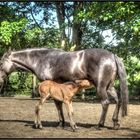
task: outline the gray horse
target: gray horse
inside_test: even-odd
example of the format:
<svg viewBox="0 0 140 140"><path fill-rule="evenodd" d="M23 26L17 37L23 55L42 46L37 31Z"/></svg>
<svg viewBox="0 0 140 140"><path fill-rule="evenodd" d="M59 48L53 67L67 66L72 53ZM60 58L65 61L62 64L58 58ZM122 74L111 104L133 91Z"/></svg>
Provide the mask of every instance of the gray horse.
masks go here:
<svg viewBox="0 0 140 140"><path fill-rule="evenodd" d="M102 49L88 49L77 51L71 52L67 52L60 49L35 48L32 49L27 49L18 51L14 51L6 52L1 59L1 70L7 75L15 70L20 69L33 72L37 77L40 81L49 80L60 82L72 81L86 79L92 82L96 86L98 96L101 98L102 110L101 116L98 125L99 128L104 126L104 124L108 108L109 102L109 97L110 95L115 99L116 103L116 107L112 118L114 127L114 129L119 129L118 116L120 108L121 106L122 110L122 115L123 117L127 115L128 93L128 89L126 83L126 73L124 65L122 61L117 56L110 52L106 50ZM61 102L55 101L56 106L58 110L59 117L59 121L62 126L66 123L63 115L62 104ZM120 85L120 92L117 93L114 87L114 81L118 74ZM0 79L4 79L1 76L0 74Z"/></svg>

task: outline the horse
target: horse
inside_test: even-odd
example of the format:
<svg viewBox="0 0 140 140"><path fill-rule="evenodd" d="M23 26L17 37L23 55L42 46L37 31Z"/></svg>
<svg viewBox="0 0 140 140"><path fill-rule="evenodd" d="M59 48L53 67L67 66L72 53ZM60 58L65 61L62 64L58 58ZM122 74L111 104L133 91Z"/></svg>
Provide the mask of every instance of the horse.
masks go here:
<svg viewBox="0 0 140 140"><path fill-rule="evenodd" d="M70 122L70 125L73 131L74 131L78 128L74 121L72 117L73 115L72 98L74 95L83 89L85 89L93 86L93 85L90 81L86 80L76 80L74 84L74 82L66 82L62 84L54 82L54 81L49 80L45 80L39 84L38 91L41 98L40 99L39 103L36 105L35 110L35 120L34 124L35 128L39 128L42 129L42 126L40 118L40 111L42 107L42 106L46 100L47 99L50 97L51 97L56 100L60 101L64 103L66 107L66 111L67 110Z"/></svg>
<svg viewBox="0 0 140 140"><path fill-rule="evenodd" d="M105 122L107 112L109 104L109 95L111 95L116 102L116 106L112 117L113 123L113 129L117 129L121 126L118 122L118 114L121 107L122 113L122 117L127 116L127 108L129 97L128 92L128 88L126 82L126 72L125 67L121 59L116 55L109 51L104 49L94 48L87 49L70 52L65 51L61 49L37 48L31 48L17 51L9 51L4 54L1 59L1 69L7 75L13 71L18 69L22 69L28 71L30 71L35 74L40 81L48 80L52 80L58 82L65 82L70 81L81 80L86 79L92 82L96 89L97 93L101 100L102 108L102 112L98 124L98 128L103 127ZM58 111L59 119L59 125L64 126L65 124L65 120L63 115L62 106L62 102L55 101L56 106ZM114 84L116 78L118 78L120 83L120 89L117 93Z"/></svg>

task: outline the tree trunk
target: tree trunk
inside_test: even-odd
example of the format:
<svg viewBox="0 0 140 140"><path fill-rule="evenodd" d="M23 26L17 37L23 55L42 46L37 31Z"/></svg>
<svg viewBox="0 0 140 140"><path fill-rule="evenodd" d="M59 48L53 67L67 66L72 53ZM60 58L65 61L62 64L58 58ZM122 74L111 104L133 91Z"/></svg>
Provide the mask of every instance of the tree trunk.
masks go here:
<svg viewBox="0 0 140 140"><path fill-rule="evenodd" d="M76 11L81 11L83 8L83 3L81 2L74 2L74 7L73 20L73 24L72 31L73 29L72 38L72 44L74 48L74 50L79 50L80 48L82 37L83 33L81 28L82 26L82 25L81 21L77 20L76 21L77 15L78 12Z"/></svg>
<svg viewBox="0 0 140 140"><path fill-rule="evenodd" d="M60 32L61 36L60 34L61 37L61 41L60 39L61 43L61 47L62 49L66 49L66 40L65 25L65 9L64 2L56 2L55 5L56 5L57 17L59 25L59 27L61 34Z"/></svg>

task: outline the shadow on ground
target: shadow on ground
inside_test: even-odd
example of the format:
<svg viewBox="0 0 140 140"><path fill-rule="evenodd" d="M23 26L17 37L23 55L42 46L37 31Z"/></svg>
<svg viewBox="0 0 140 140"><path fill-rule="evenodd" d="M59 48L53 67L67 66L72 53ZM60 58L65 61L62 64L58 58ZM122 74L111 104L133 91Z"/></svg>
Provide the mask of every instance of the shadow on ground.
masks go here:
<svg viewBox="0 0 140 140"><path fill-rule="evenodd" d="M33 128L34 129L36 129L32 126L34 126L34 121L24 120L4 120L0 119L0 122L9 122L18 123L22 123L26 124L23 126L29 126ZM130 133L130 137L136 137L139 133L140 135L140 129L134 129L126 127L120 127L119 130L126 130L130 132L134 132L131 134ZM43 128L44 127L56 127L58 126L58 122L56 121L42 121ZM97 124L82 123L76 123L78 127L83 127L80 129L85 128L89 128L94 127L97 131L96 127L97 129ZM112 127L108 126L104 126L101 130L105 128L108 129L112 131L116 131L118 130L114 130ZM70 127L69 122L66 122L66 127Z"/></svg>

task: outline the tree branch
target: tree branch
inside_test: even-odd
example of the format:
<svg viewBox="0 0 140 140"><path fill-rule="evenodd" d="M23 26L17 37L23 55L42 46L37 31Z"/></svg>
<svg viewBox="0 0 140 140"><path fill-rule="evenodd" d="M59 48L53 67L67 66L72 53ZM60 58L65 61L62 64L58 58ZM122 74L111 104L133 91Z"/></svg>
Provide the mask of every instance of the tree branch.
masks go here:
<svg viewBox="0 0 140 140"><path fill-rule="evenodd" d="M43 29L41 27L36 20L33 14L31 6L30 9L28 9L31 13L31 15L37 26L41 29Z"/></svg>

